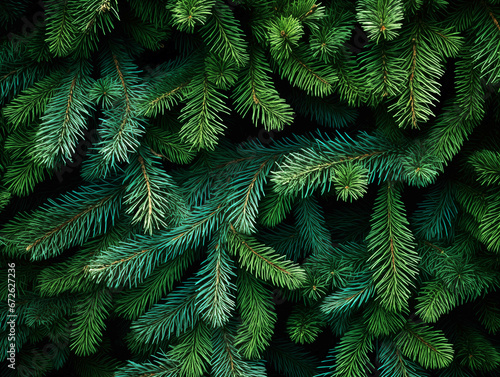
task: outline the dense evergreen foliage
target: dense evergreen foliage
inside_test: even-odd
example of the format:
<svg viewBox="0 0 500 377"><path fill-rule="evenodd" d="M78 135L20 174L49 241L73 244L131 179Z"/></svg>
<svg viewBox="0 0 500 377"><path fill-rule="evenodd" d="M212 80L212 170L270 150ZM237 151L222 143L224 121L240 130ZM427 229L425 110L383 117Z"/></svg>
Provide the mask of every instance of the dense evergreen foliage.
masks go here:
<svg viewBox="0 0 500 377"><path fill-rule="evenodd" d="M2 265L1 349L9 349L9 299L7 264L15 263L15 328L16 372L3 357L2 376L168 377L258 377L283 375L289 377L499 376L500 275L500 0L364 0L352 1L276 0L57 0L2 0L0 7L1 44L0 49L0 257Z"/></svg>

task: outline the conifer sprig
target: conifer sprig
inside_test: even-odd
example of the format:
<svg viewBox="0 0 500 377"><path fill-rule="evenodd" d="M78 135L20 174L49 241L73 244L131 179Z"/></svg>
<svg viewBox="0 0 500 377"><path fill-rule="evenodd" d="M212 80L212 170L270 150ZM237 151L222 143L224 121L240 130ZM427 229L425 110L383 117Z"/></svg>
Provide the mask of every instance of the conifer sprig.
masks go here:
<svg viewBox="0 0 500 377"><path fill-rule="evenodd" d="M371 230L367 238L368 248L371 252L370 260L377 292L383 306L387 309L393 311L401 311L406 308L407 301L410 296L410 287L414 285L414 280L417 274L418 255L415 251L414 237L408 228L409 224L405 217L404 207L402 206L400 190L393 182L390 181L380 187L371 220Z"/></svg>

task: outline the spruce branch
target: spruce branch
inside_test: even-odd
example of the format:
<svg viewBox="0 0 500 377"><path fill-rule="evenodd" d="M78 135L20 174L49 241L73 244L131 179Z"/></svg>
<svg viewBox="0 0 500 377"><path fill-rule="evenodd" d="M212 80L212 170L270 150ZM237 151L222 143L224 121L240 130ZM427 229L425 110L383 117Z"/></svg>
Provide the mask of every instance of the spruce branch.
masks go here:
<svg viewBox="0 0 500 377"><path fill-rule="evenodd" d="M451 184L438 183L429 190L425 196L424 200L418 204L418 208L412 216L411 223L415 232L415 236L426 240L450 238L453 236L453 229L454 221L458 213L458 208L455 201L455 187Z"/></svg>
<svg viewBox="0 0 500 377"><path fill-rule="evenodd" d="M331 240L331 235L326 225L324 217L324 212L315 197L312 196L307 198L299 200L296 204L293 212L296 220L296 228L298 231L301 242L301 247L306 248L307 251L311 251L314 255L329 254L333 247Z"/></svg>
<svg viewBox="0 0 500 377"><path fill-rule="evenodd" d="M264 195L264 187L268 175L275 163L277 156L272 156L262 161L252 161L252 165L247 169L241 168L242 170L237 172L239 176L235 176L231 182L231 188L228 187L224 194L227 205L226 220L232 223L236 230L244 234L253 234L256 230L255 226L258 213L258 206L260 198ZM256 168L257 163L261 163Z"/></svg>
<svg viewBox="0 0 500 377"><path fill-rule="evenodd" d="M388 336L396 333L404 327L405 319L402 313L393 312L386 309L378 302L372 300L365 309L363 313L368 332L376 337L384 336Z"/></svg>
<svg viewBox="0 0 500 377"><path fill-rule="evenodd" d="M180 136L177 132L173 132L154 124L146 124L146 133L144 139L144 144L150 146L150 152L154 155L163 159L180 164L186 164L190 162L194 159L195 153L190 149L190 145L185 142L183 142Z"/></svg>
<svg viewBox="0 0 500 377"><path fill-rule="evenodd" d="M187 214L187 210L181 192L171 177L162 170L159 165L156 157L152 155L149 151L141 149L128 166L124 173L125 175L124 182L127 186L125 192L124 203L128 206L125 213L133 215L132 224L141 223L145 232L151 235L154 230L165 228L174 225L180 224L182 220Z"/></svg>
<svg viewBox="0 0 500 377"><path fill-rule="evenodd" d="M91 104L84 94L90 90L93 81L90 77L91 67L88 61L82 61L77 63L72 71L61 80L61 84L48 103L36 136L36 147L31 153L33 157L40 165L54 168L70 160L74 154L78 139L83 137L83 131L91 110Z"/></svg>
<svg viewBox="0 0 500 377"><path fill-rule="evenodd" d="M259 280L249 273L244 270L238 270L237 275L237 308L242 318L242 322L238 329L235 345L239 348L242 356L248 359L260 358L263 352L270 343L273 333L273 329L277 319L277 315L273 309L273 305L270 293Z"/></svg>
<svg viewBox="0 0 500 377"><path fill-rule="evenodd" d="M468 157L468 163L472 165L475 171L478 176L478 180L481 184L488 185L494 185L500 183L500 153L495 151L487 150L478 150Z"/></svg>
<svg viewBox="0 0 500 377"><path fill-rule="evenodd" d="M417 272L418 256L414 249L415 247L414 238L409 229L401 199L400 189L389 181L379 189L378 195L375 205L375 211L372 216L371 223L372 228L367 238L368 248L372 254L369 260L375 281L375 287L383 305L386 309L397 312L403 310L407 304L407 300L410 296L410 288L414 283Z"/></svg>
<svg viewBox="0 0 500 377"><path fill-rule="evenodd" d="M149 276L157 265L168 261L184 253L189 250L194 249L204 243L206 238L219 226L222 209L220 205L214 208L209 205L205 207L193 208L190 214L183 223L171 229L156 232L151 236L144 235L121 242L104 250L89 262L89 275L98 282L106 281L108 286L112 287L122 284L127 284L131 286L135 286ZM149 266L145 270L143 266Z"/></svg>
<svg viewBox="0 0 500 377"><path fill-rule="evenodd" d="M479 371L484 372L496 370L500 362L500 354L494 344L484 335L476 329L472 328L465 328L462 326L457 326L455 327L458 331L455 338L456 349L455 358L458 363L474 371Z"/></svg>
<svg viewBox="0 0 500 377"><path fill-rule="evenodd" d="M366 78L366 84L370 87L367 91L368 99L369 103L375 105L387 98L393 98L399 94L405 79L405 74L402 68L403 62L396 49L395 44L384 40L377 44L368 44L366 51L361 52L360 68L363 70Z"/></svg>
<svg viewBox="0 0 500 377"><path fill-rule="evenodd" d="M262 370L258 370L261 368L253 368L252 364L243 360L238 348L235 345L236 327L233 323L229 323L227 326L213 330L212 335L213 352L211 357L212 373L226 377L241 377L245 376L254 377L263 377Z"/></svg>
<svg viewBox="0 0 500 377"><path fill-rule="evenodd" d="M211 14L208 18L207 21L200 31L207 45L210 46L210 52L220 56L224 62L231 60L239 67L245 66L248 61L248 45L244 38L238 21L236 20L228 6L221 1L216 1Z"/></svg>
<svg viewBox="0 0 500 377"><path fill-rule="evenodd" d="M344 334L336 347L330 351L327 359L330 363L334 362L334 365L329 366L325 365L324 368L334 369L333 373L329 372L325 372L319 375L324 376L332 375L336 377L344 376L351 377L359 376L359 373L366 373L370 367L373 368L369 359L368 354L373 348L371 335L364 331L364 326L359 318L352 325L348 331Z"/></svg>
<svg viewBox="0 0 500 377"><path fill-rule="evenodd" d="M365 272L363 273L355 274L348 283L346 287L341 288L332 294L328 295L324 300L321 306L321 310L325 313L334 315L344 311L355 311L372 298L374 294L374 286L371 274Z"/></svg>
<svg viewBox="0 0 500 377"><path fill-rule="evenodd" d="M136 113L137 103L141 97L143 87L137 74L137 67L133 62L131 57L124 49L117 46L116 41L109 44L109 48L104 55L103 60L103 74L111 76L118 84L121 88L122 94L120 99L120 103L108 110L104 111L105 117L100 125L98 132L101 139L98 145L105 165L113 166L120 162L128 161L129 154L136 151L139 146L138 137L143 134L142 118Z"/></svg>
<svg viewBox="0 0 500 377"><path fill-rule="evenodd" d="M111 307L111 297L108 290L100 288L93 291L80 299L75 310L75 326L72 330L71 335L71 343L70 347L77 355L89 355L97 351L97 345L101 340L103 331L105 327L104 321Z"/></svg>
<svg viewBox="0 0 500 377"><path fill-rule="evenodd" d="M407 73L407 87L401 94L397 102L391 105L389 109L394 112L394 115L397 120L399 127L405 127L409 125L413 128L419 128L419 123L428 121L430 116L434 116L429 106L434 106L433 101L437 101L436 97L439 93L440 84L438 80L444 73L442 61L442 57L433 49L433 40L428 38L428 26L420 23L415 25L407 26L402 32L406 39L410 40L410 44L400 45L399 48L404 49L405 53L403 58L406 62L405 69ZM452 48L456 51L457 45Z"/></svg>
<svg viewBox="0 0 500 377"><path fill-rule="evenodd" d="M181 31L193 32L196 25L205 24L208 16L212 14L212 9L217 1L213 0L203 1L201 0L181 0L174 2L167 5L167 9L171 12L172 21L173 25Z"/></svg>
<svg viewBox="0 0 500 377"><path fill-rule="evenodd" d="M9 157L10 162L6 165L6 170L2 178L2 184L12 193L19 196L24 196L32 192L36 184L42 181L47 176L48 169L35 161L31 153L36 147L35 138L36 134L36 130L39 126L37 123L17 130L8 136L4 144L5 155Z"/></svg>
<svg viewBox="0 0 500 377"><path fill-rule="evenodd" d="M47 41L50 51L56 56L67 56L74 48L73 43L78 30L75 24L75 18L71 11L71 0L57 1L58 0L52 1L48 0L46 4L47 10Z"/></svg>
<svg viewBox="0 0 500 377"><path fill-rule="evenodd" d="M116 377L129 377L138 376L173 377L178 376L178 368L174 361L169 358L164 352L160 351L155 355L152 354L153 362L149 361L142 364L137 363L133 361L128 361L126 365L119 369L116 373Z"/></svg>
<svg viewBox="0 0 500 377"><path fill-rule="evenodd" d="M97 182L83 187L60 197L58 201L50 201L29 215L25 214L19 215L2 229L2 235L9 240L11 250L21 255L30 255L32 260L42 260L57 255L69 247L75 245L81 245L89 238L106 232L108 226L112 225L118 218L123 192L120 186L116 187L112 182Z"/></svg>
<svg viewBox="0 0 500 377"><path fill-rule="evenodd" d="M221 327L226 325L235 306L234 293L236 288L233 282L231 282L231 276L236 276L234 263L230 258L226 249L227 245L222 235L216 235L208 246L209 253L205 262L197 275L201 278L197 283L198 287L197 304L198 309L203 319L212 327Z"/></svg>
<svg viewBox="0 0 500 377"><path fill-rule="evenodd" d="M259 243L252 237L238 233L232 224L230 224L231 233L229 232L228 238L230 249L233 254L238 254L240 264L249 271L265 281L269 281L276 285L292 289L299 288L305 277L304 272L298 265L289 261L285 260L283 256L277 256L274 250Z"/></svg>
<svg viewBox="0 0 500 377"><path fill-rule="evenodd" d="M57 70L34 85L24 91L10 102L4 109L3 113L7 121L11 124L13 129L33 122L43 114L55 91L60 84L62 75L62 71Z"/></svg>
<svg viewBox="0 0 500 377"><path fill-rule="evenodd" d="M150 117L155 117L160 114L164 114L175 106L184 99L189 91L193 71L197 72L199 70L198 66L200 62L200 56L196 55L189 58L191 59L180 58L161 64L157 69L162 72L158 79L148 83L147 93L145 94L144 101L139 104L140 109L139 112L144 115Z"/></svg>
<svg viewBox="0 0 500 377"><path fill-rule="evenodd" d="M452 361L454 352L453 349L441 330L436 330L429 326L422 324L416 324L408 321L403 330L396 336L395 343L400 348L403 355L417 362L425 368L443 368L449 365Z"/></svg>
<svg viewBox="0 0 500 377"><path fill-rule="evenodd" d="M401 28L403 19L403 3L399 0L387 0L383 1L365 0L358 3L357 14L357 19L363 26L367 30L369 38L378 43L380 39L385 40L392 40L398 36L398 30Z"/></svg>
<svg viewBox="0 0 500 377"><path fill-rule="evenodd" d="M175 281L180 281L183 274L191 263L195 261L195 253L185 253L161 265L137 287L123 293L117 298L116 303L115 312L128 319L135 320L147 310L154 303L158 302L161 297L165 296L168 292L172 291Z"/></svg>
<svg viewBox="0 0 500 377"><path fill-rule="evenodd" d="M400 348L392 341L384 341L379 350L378 355L379 359L382 364L380 368L382 377L428 377L428 374L422 366L404 356Z"/></svg>
<svg viewBox="0 0 500 377"><path fill-rule="evenodd" d="M191 279L184 283L173 291L169 293L166 297L132 322L131 329L131 336L132 344L134 348L146 343L158 343L165 339L169 339L173 336L177 337L188 330L194 328L199 319L198 312L196 308L196 286L195 281Z"/></svg>
<svg viewBox="0 0 500 377"><path fill-rule="evenodd" d="M332 184L330 177L334 174L335 166L342 164L355 163L367 167L370 173L370 181L377 175L386 179L390 173L395 179L401 172L392 168L398 165L398 150L396 146L392 145L379 134L369 135L365 133L360 133L358 138L353 139L346 134L338 134L334 140L327 137L320 139L314 147L304 148L299 152L291 153L284 158L283 162L279 163L279 168L272 173L271 180L277 193L288 195L293 194L300 194L304 197L311 195L317 188L321 188L321 194L330 191ZM385 171L377 171L377 167L383 163Z"/></svg>
<svg viewBox="0 0 500 377"><path fill-rule="evenodd" d="M435 281L431 281L424 284L421 290L421 294L417 298L418 303L415 308L417 309L416 314L424 321L428 323L435 322L443 315L451 311L458 303L457 296L444 285L442 281L436 280Z"/></svg>
<svg viewBox="0 0 500 377"><path fill-rule="evenodd" d="M274 88L271 81L267 75L272 71L265 58L263 51L259 47L255 47L250 50L250 58L248 67L240 73L240 78L233 93L233 97L236 104L236 111L244 118L249 110L252 109L252 121L256 126L260 121L267 130L281 130L284 126L292 123L293 119L293 112L290 107Z"/></svg>
<svg viewBox="0 0 500 377"><path fill-rule="evenodd" d="M177 363L180 377L200 377L207 372L211 354L213 353L213 348L210 337L211 332L207 324L201 321L200 321L195 324L194 328L181 335L178 340L177 344L173 346L169 353L169 357Z"/></svg>
<svg viewBox="0 0 500 377"><path fill-rule="evenodd" d="M229 110L224 102L225 95L217 91L214 85L208 81L207 75L201 75L192 80L192 89L186 106L182 109L179 119L183 124L180 135L183 140L191 145L191 149L199 150L204 149L213 150L217 142L217 135L221 134L225 127L222 122L220 114L228 114Z"/></svg>

